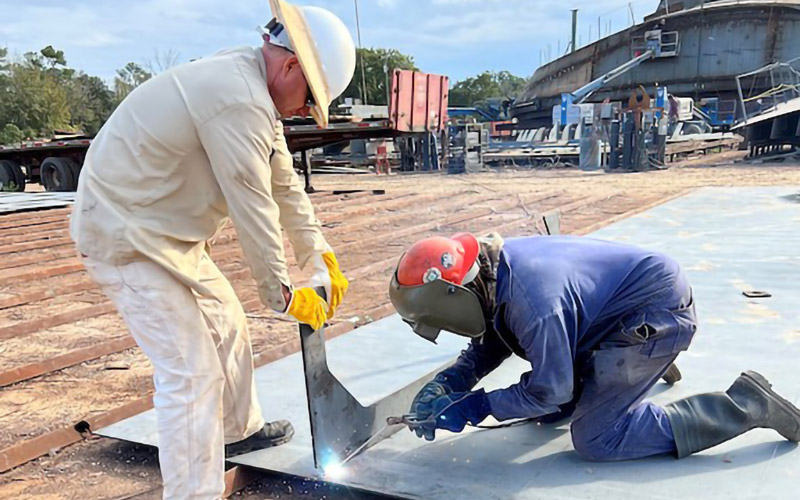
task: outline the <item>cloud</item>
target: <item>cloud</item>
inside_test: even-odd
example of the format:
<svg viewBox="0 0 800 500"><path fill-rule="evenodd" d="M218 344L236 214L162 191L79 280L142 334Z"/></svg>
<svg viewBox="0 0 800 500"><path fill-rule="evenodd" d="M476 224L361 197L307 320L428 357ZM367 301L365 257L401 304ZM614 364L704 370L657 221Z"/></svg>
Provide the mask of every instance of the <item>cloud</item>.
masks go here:
<svg viewBox="0 0 800 500"><path fill-rule="evenodd" d="M227 47L260 43L253 27L267 22L271 16L267 0L144 0L122 2L103 0L72 0L68 3L51 0L0 0L3 21L0 25L0 44L8 46L14 54L39 49L50 44L65 52L69 64L88 73L107 76L130 61L144 63L155 52L172 50L181 54L184 60L205 56ZM555 56L558 46L566 47L570 26L570 7L580 8L579 33L585 42L591 25L596 39L597 16L602 15L604 30L608 19L613 19L612 28L618 29L627 24L627 0L575 0L563 6L540 0L360 0L358 4L363 45L397 49L414 57L419 67L425 71L447 74L455 80L487 70L507 69L524 76L530 75L538 65L540 51L547 50ZM355 37L356 30L354 6L352 0L295 0L300 4L314 4L330 9L345 22ZM639 17L656 9L659 0L635 0L632 6Z"/></svg>

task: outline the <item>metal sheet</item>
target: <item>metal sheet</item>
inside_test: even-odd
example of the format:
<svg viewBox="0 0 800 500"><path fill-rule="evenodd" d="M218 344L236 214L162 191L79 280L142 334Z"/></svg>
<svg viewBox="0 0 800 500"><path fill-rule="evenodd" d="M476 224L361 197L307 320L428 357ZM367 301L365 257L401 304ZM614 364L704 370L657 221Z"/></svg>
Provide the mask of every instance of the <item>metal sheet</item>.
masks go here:
<svg viewBox="0 0 800 500"><path fill-rule="evenodd" d="M0 193L0 214L24 211L40 210L42 209L64 207L73 204L75 200L75 192L35 192L31 193L25 192L15 193Z"/></svg>
<svg viewBox="0 0 800 500"><path fill-rule="evenodd" d="M666 402L692 394L723 389L744 369L758 369L772 381L776 389L797 403L800 398L800 375L795 366L800 354L800 337L797 284L800 279L800 236L795 228L800 220L799 188L721 188L700 190L599 231L592 236L629 242L670 253L688 270L695 292L701 328L690 350L678 359L685 379L670 389L659 383L650 395L655 402ZM800 451L770 430L758 430L700 454L678 461L666 456L621 463L591 463L580 460L573 451L567 426L525 426L496 430L469 430L459 435L444 433L433 443L422 442L408 432L401 432L355 458L341 475L327 480L359 488L406 498L441 500L470 498L497 499L667 499L726 499L791 498L800 473ZM394 391L457 352L464 342L454 336L442 336L439 348L414 338L394 316L328 342L328 356L332 369L365 406ZM289 445L236 458L237 463L313 478L317 473L313 466L300 355L293 355L257 370L260 395L266 418L292 417L298 433ZM155 445L153 414L149 412L99 432L106 435ZM510 359L484 381L487 389L515 383L526 363ZM765 290L773 295L767 299L748 299L740 293L746 289Z"/></svg>
<svg viewBox="0 0 800 500"><path fill-rule="evenodd" d="M326 341L327 361L331 371L363 406L370 406L386 396L396 392L455 357L464 346L463 339L450 335L442 335L437 346L412 334L396 314L360 328L348 334ZM295 436L289 444L270 450L265 450L236 458L237 463L308 477L319 477L314 465L302 358L300 352L266 365L256 370L259 398L266 420L289 418L295 427ZM155 411L149 411L95 432L100 435L155 446L157 442Z"/></svg>
<svg viewBox="0 0 800 500"><path fill-rule="evenodd" d="M387 418L405 415L419 390L449 363L450 359L443 360L444 365L437 366L416 380L368 406L361 404L331 370L327 361L326 341L324 328L315 331L310 326L300 324L299 329L303 361L315 467L320 470L330 466L338 466L377 443L400 430L400 426L387 427ZM324 296L324 289L319 292Z"/></svg>

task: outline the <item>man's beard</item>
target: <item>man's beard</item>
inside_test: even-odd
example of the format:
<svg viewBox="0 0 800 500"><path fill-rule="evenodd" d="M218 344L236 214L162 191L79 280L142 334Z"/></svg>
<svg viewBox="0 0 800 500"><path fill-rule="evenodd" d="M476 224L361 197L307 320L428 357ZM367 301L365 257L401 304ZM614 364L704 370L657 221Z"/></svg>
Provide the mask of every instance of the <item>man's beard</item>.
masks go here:
<svg viewBox="0 0 800 500"><path fill-rule="evenodd" d="M482 250L478 255L479 265L479 272L477 277L471 282L463 286L476 295L480 303L485 321L488 329L492 326L495 311L496 277L496 266Z"/></svg>

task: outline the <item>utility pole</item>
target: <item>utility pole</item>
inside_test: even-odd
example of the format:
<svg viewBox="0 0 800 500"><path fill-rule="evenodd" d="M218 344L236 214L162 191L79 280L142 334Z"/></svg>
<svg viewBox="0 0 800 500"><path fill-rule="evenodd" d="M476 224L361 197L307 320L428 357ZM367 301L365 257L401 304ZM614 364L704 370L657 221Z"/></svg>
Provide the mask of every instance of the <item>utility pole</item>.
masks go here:
<svg viewBox="0 0 800 500"><path fill-rule="evenodd" d="M390 102L390 83L389 70L388 61L389 57L388 53L386 59L385 57L383 68L385 75L386 105L389 106Z"/></svg>
<svg viewBox="0 0 800 500"><path fill-rule="evenodd" d="M362 90L362 103L366 105L367 103L367 94L365 73L365 69L363 56L363 52L361 43L360 30L359 16L358 11L358 0L354 0L355 11L358 43L360 64L361 66Z"/></svg>
<svg viewBox="0 0 800 500"><path fill-rule="evenodd" d="M572 23L571 46L571 52L574 52L576 50L577 38L577 19L578 9L572 9Z"/></svg>

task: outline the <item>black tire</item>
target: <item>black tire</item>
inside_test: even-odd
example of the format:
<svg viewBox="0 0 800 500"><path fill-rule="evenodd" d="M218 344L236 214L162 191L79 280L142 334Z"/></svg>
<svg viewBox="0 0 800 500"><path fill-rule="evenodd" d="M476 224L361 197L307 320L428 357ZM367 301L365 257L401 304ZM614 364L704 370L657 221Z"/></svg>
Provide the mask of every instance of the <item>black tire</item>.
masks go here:
<svg viewBox="0 0 800 500"><path fill-rule="evenodd" d="M4 163L0 163L0 192L6 192L10 191L9 185L15 184L15 177L13 173Z"/></svg>
<svg viewBox="0 0 800 500"><path fill-rule="evenodd" d="M10 173L10 180L13 181L15 187L14 192L24 192L26 183L26 177L20 165L12 160L0 160L0 166Z"/></svg>
<svg viewBox="0 0 800 500"><path fill-rule="evenodd" d="M77 174L79 167L75 162L68 158L51 157L44 160L41 165L40 170L40 176L42 184L48 192L74 192L77 188Z"/></svg>

